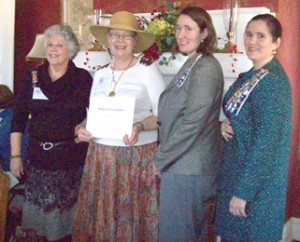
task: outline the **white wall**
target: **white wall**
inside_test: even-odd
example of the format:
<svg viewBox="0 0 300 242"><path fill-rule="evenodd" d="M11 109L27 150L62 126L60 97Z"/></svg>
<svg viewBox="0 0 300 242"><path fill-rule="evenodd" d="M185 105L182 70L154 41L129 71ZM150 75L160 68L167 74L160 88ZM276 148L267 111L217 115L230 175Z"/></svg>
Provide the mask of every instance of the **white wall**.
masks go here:
<svg viewBox="0 0 300 242"><path fill-rule="evenodd" d="M15 0L0 0L0 58L0 84L4 84L8 86L13 91L14 73L14 40L15 18Z"/></svg>

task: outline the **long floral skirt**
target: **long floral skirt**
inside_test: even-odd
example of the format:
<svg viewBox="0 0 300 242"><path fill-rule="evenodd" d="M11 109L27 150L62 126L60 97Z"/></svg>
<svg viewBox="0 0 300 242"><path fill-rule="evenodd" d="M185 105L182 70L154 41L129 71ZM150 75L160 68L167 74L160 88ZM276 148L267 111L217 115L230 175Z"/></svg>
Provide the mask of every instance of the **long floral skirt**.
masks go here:
<svg viewBox="0 0 300 242"><path fill-rule="evenodd" d="M78 206L75 212L73 228L73 241L93 241L126 242L158 241L158 214L159 180L154 171L154 166L153 155L157 147L157 142L139 146L127 147L115 147L92 143L91 142L86 160L78 200Z"/></svg>
<svg viewBox="0 0 300 242"><path fill-rule="evenodd" d="M22 210L22 221L21 223L23 228L30 229L39 236L44 237L49 241L53 241L72 235L72 223L75 206L77 200L82 172L83 166L68 169L56 170L46 170L30 165L26 165L25 190L25 201Z"/></svg>

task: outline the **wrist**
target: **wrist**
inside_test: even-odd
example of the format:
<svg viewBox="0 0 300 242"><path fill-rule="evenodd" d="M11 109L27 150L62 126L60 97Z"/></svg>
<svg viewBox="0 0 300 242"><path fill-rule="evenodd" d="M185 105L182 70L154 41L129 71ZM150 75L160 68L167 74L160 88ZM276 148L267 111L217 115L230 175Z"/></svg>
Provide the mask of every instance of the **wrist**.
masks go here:
<svg viewBox="0 0 300 242"><path fill-rule="evenodd" d="M20 154L16 154L18 155L11 155L10 160L17 159L21 159L22 157L22 155Z"/></svg>
<svg viewBox="0 0 300 242"><path fill-rule="evenodd" d="M141 122L139 122L137 123L139 127L139 131L144 131L145 129L145 127L142 120Z"/></svg>
<svg viewBox="0 0 300 242"><path fill-rule="evenodd" d="M74 135L76 138L78 136L78 132L81 127L82 127L80 123L79 125L75 126Z"/></svg>

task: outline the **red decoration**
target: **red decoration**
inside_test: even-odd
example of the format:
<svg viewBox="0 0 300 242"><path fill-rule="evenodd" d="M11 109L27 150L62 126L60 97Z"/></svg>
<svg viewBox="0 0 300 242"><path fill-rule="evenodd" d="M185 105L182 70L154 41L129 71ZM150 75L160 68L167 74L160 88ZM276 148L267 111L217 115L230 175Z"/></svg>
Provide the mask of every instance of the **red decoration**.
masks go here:
<svg viewBox="0 0 300 242"><path fill-rule="evenodd" d="M158 47L156 43L153 44L146 50L142 52L143 56L141 59L141 63L148 65L152 64L155 61L159 59L159 55L157 53L158 51Z"/></svg>

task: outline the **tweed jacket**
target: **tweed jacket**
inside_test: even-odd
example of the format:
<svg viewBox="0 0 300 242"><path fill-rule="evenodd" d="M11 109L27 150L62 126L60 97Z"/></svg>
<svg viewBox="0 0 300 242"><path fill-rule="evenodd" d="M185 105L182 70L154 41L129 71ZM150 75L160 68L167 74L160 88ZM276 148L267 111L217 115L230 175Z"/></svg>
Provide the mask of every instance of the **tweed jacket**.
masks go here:
<svg viewBox="0 0 300 242"><path fill-rule="evenodd" d="M217 170L220 153L221 143L221 138L219 130L219 117L224 83L222 70L220 64L213 55L201 56L197 59L200 54L196 53L188 59L167 87L160 97L158 110L159 140L160 144L158 150L155 155L155 160L157 167L161 172L166 171L178 174L189 175L215 175ZM191 66L190 72L185 79L183 77Z"/></svg>
<svg viewBox="0 0 300 242"><path fill-rule="evenodd" d="M252 69L245 73L241 73L224 97L223 105L225 115L229 118L234 131L234 137L224 144L221 167L218 176L218 194L216 213L216 234L221 235L224 240L231 241L278 241L282 239L282 231L284 223L290 149L291 126L292 120L291 110L292 105L290 84L287 76L278 59L274 58L259 70ZM259 73L263 68L268 73L257 83L241 106L238 114L228 110L227 105L232 96ZM248 216L244 218L233 216L228 209L232 195L247 201L246 212Z"/></svg>

